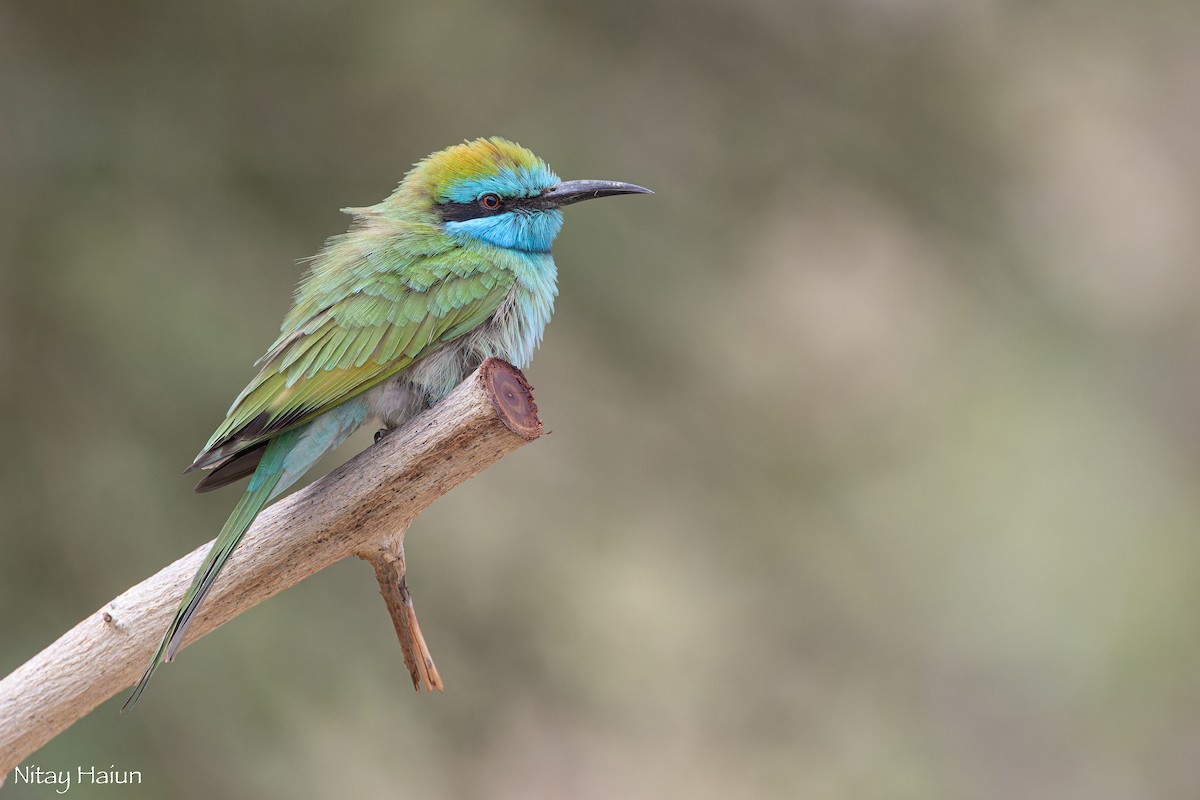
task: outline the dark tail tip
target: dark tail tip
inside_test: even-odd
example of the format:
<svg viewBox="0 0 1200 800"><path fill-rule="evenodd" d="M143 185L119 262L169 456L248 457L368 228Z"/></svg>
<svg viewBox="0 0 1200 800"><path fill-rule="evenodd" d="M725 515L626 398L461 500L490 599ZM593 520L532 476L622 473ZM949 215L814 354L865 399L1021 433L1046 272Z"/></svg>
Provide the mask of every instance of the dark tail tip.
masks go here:
<svg viewBox="0 0 1200 800"><path fill-rule="evenodd" d="M132 711L148 684L157 664L152 662L120 709L118 713L123 714Z"/></svg>

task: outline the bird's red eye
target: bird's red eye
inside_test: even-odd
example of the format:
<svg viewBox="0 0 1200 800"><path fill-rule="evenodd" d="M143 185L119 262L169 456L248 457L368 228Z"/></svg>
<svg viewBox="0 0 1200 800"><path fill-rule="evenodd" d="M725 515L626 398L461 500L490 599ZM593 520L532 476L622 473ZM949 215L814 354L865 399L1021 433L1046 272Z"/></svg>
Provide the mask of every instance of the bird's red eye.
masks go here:
<svg viewBox="0 0 1200 800"><path fill-rule="evenodd" d="M487 193L480 197L479 202L482 207L488 210L495 210L501 207L501 199L497 194L491 193Z"/></svg>

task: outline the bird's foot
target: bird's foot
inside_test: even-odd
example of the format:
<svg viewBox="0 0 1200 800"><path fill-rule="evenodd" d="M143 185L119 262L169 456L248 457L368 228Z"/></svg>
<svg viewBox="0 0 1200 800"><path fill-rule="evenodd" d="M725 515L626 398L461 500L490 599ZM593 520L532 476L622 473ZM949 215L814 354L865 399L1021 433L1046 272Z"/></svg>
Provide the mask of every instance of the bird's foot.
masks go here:
<svg viewBox="0 0 1200 800"><path fill-rule="evenodd" d="M391 433L395 429L391 428L384 427L376 431L374 435L374 443L377 443Z"/></svg>

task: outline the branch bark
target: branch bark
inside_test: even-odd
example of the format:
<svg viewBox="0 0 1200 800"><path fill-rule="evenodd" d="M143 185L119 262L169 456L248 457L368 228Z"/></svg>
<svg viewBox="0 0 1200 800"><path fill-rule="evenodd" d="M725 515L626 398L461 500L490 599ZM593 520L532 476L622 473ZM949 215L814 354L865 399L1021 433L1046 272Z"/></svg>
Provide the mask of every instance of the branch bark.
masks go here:
<svg viewBox="0 0 1200 800"><path fill-rule="evenodd" d="M369 562L373 566L380 591L391 617L401 648L405 664L409 671L416 691L443 691L444 686L422 635L406 580L406 564L403 547L404 531L388 536L369 551L357 553L359 557Z"/></svg>
<svg viewBox="0 0 1200 800"><path fill-rule="evenodd" d="M438 404L328 475L266 509L255 522L225 568L192 625L183 648L243 612L346 556L359 555L372 561L404 647L404 635L396 616L412 608L403 579L402 535L414 518L437 498L542 433L532 393L521 372L502 361L491 358ZM211 543L204 545L116 597L0 682L0 781L16 765L99 704L136 681ZM396 572L385 581L386 569Z"/></svg>

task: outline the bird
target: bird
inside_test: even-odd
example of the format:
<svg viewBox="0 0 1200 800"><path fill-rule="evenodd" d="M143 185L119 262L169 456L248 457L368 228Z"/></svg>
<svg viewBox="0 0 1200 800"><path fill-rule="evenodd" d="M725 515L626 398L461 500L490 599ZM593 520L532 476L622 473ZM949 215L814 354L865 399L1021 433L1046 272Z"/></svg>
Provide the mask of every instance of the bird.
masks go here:
<svg viewBox="0 0 1200 800"><path fill-rule="evenodd" d="M329 238L298 285L278 337L255 365L260 370L232 403L225 418L185 472L206 471L195 490L202 493L250 477L247 486L193 578L148 665L122 709L133 707L162 663L173 660L196 613L229 558L260 511L371 417L388 432L439 401L489 357L502 358L522 370L528 366L550 320L557 294L557 269L549 249L563 225L562 207L593 198L654 192L635 184L603 180L561 180L540 157L511 140L489 136L442 149L415 163L389 197L374 205L341 209L354 218L347 232Z"/></svg>

